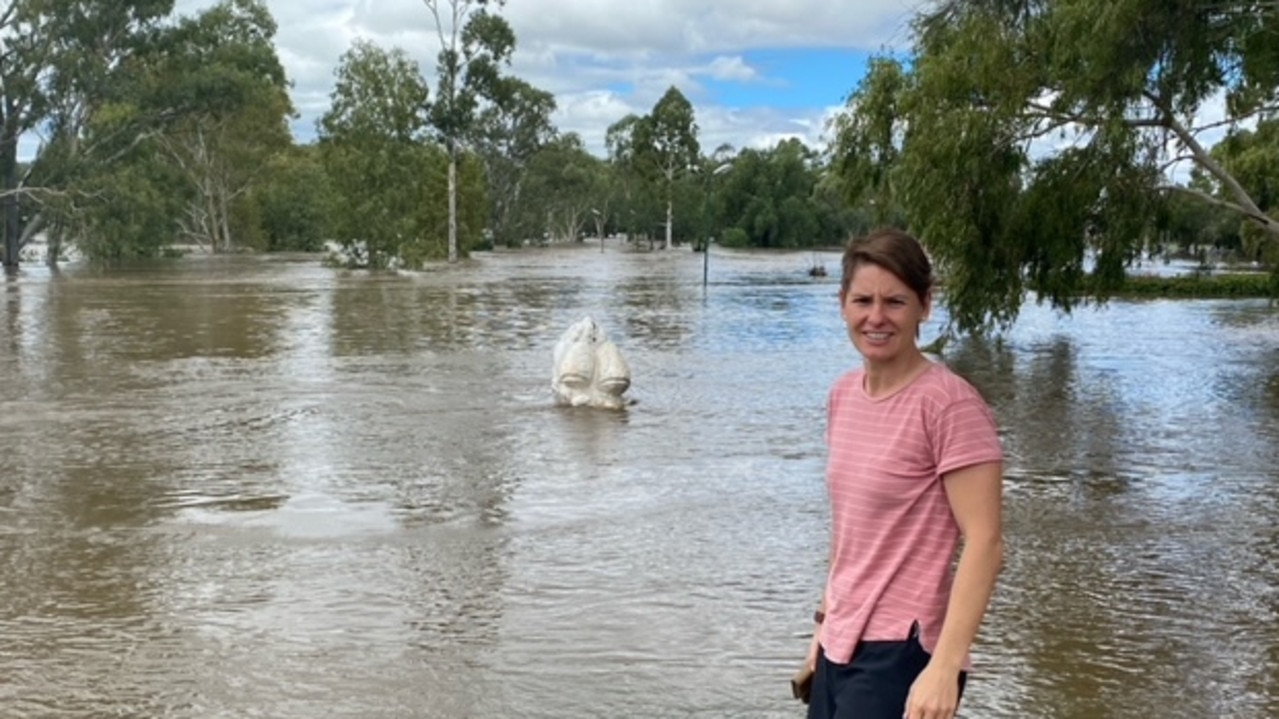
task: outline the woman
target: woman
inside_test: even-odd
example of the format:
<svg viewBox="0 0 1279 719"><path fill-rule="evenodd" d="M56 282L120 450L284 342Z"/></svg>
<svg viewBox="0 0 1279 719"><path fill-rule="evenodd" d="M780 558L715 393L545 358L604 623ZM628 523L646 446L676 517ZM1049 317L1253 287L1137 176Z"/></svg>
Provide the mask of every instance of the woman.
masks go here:
<svg viewBox="0 0 1279 719"><path fill-rule="evenodd" d="M849 336L863 360L863 367L839 377L829 393L827 486L831 503L832 532L827 583L815 620L819 622L805 662L814 672L808 716L812 719L950 719L955 716L969 665L969 651L988 604L1002 561L1002 452L992 412L974 388L943 365L929 360L916 345L919 329L932 308L932 266L917 240L903 231L882 230L851 242L843 255L840 303ZM952 574L952 561L962 537L963 550Z"/></svg>

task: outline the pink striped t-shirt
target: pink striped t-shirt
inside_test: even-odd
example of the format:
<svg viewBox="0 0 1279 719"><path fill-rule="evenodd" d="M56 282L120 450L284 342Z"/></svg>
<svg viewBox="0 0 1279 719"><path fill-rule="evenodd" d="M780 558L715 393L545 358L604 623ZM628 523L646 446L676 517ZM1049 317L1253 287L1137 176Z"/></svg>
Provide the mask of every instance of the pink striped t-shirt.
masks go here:
<svg viewBox="0 0 1279 719"><path fill-rule="evenodd" d="M871 399L864 390L864 370L850 371L838 379L829 394L827 437L828 451L827 482L832 514L832 556L826 591L826 618L821 628L821 644L828 659L848 664L858 640L905 640L913 622L919 621L923 648L933 652L945 618L959 531L940 477L950 471L1003 458L993 413L972 385L941 364L934 364L908 385L890 395Z"/></svg>

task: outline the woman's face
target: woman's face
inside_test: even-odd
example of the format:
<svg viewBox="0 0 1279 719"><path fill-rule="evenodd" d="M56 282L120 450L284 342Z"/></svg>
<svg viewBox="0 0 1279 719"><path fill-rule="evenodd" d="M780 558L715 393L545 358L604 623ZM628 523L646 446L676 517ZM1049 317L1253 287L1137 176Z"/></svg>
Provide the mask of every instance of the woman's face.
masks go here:
<svg viewBox="0 0 1279 719"><path fill-rule="evenodd" d="M855 270L847 292L841 299L841 311L853 344L868 364L890 364L914 349L919 325L928 318L931 301L930 295L922 302L913 290L893 273L876 264L862 264Z"/></svg>

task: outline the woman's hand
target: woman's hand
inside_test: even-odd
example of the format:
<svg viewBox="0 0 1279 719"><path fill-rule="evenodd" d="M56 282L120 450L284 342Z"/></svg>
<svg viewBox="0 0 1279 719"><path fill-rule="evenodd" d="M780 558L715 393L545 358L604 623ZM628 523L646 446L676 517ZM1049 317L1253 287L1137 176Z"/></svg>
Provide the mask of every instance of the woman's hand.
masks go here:
<svg viewBox="0 0 1279 719"><path fill-rule="evenodd" d="M915 680L908 696L904 719L954 719L957 710L959 698L958 684L959 678L958 671L939 666L930 662Z"/></svg>

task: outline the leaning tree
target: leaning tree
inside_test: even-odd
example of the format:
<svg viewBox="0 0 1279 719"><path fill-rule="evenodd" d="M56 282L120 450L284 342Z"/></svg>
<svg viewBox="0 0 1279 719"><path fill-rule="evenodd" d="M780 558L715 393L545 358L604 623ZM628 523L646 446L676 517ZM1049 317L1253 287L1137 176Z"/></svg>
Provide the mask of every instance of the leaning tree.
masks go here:
<svg viewBox="0 0 1279 719"><path fill-rule="evenodd" d="M834 125L832 164L853 200L899 211L927 244L944 275L951 320L963 332L1009 326L1028 291L1066 311L1082 296L1103 297L1122 282L1127 265L1139 255L1172 194L1228 209L1274 243L1279 242L1279 208L1264 205L1255 188L1212 152L1213 139L1240 133L1279 111L1279 4L1239 0L947 0L933 3L914 20L914 44L909 58L877 57ZM1205 182L1184 182L1188 167L1195 169Z"/></svg>

